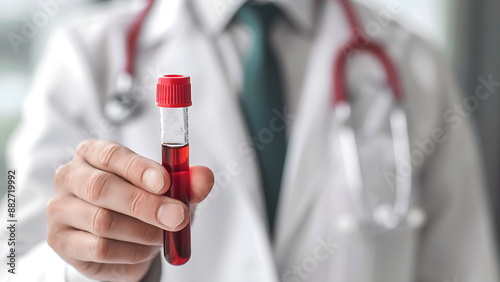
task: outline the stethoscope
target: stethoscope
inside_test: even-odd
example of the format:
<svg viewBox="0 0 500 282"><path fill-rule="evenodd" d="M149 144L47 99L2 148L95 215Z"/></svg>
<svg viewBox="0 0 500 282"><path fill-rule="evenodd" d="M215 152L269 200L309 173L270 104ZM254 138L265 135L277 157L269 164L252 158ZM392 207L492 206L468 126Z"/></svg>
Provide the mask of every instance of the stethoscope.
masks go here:
<svg viewBox="0 0 500 282"><path fill-rule="evenodd" d="M124 69L117 78L116 82L115 93L108 99L104 103L103 113L106 119L110 122L117 125L122 124L134 117L140 112L141 108L140 102L132 95L132 79L135 69L135 57L138 39L143 24L155 0L146 0L146 7L134 18L126 35L125 64Z"/></svg>
<svg viewBox="0 0 500 282"><path fill-rule="evenodd" d="M411 162L411 158L408 125L406 114L401 104L403 98L396 67L382 47L365 36L361 31L359 21L349 0L339 0L347 17L352 33L352 37L340 50L335 59L333 67L333 114L339 125L338 135L341 155L344 164L347 186L353 203L355 216L345 216L339 220L341 229L357 230L366 233L382 233L402 227L417 228L425 222L425 215L421 209L410 207L412 196L412 176L413 172L411 167L397 165L397 158L402 158ZM364 51L369 53L381 63L384 69L388 84L396 102L390 113L389 120L392 137L393 150L395 161L395 171L396 175L394 200L392 204L386 203L371 207L366 191L366 185L363 181L361 166L355 133L351 123L351 107L345 89L345 79L344 75L346 64L349 58L356 51Z"/></svg>
<svg viewBox="0 0 500 282"><path fill-rule="evenodd" d="M352 37L341 49L337 55L333 67L333 105L335 118L340 122L339 138L349 191L355 207L357 218L361 218L361 222L355 222L350 218L351 223L345 226L363 226L373 231L391 230L404 225L416 226L421 224L423 216L419 210L410 210L412 183L411 177L403 177L409 173L403 172L401 167L396 166L396 180L395 199L393 205L380 205L370 211L368 200L363 192L365 188L362 176L359 155L356 144L356 139L353 128L350 124L351 108L346 96L344 75L347 60L354 51L365 51L370 53L382 63L390 87L397 103L390 113L390 123L394 156L411 160L409 144L408 125L405 112L401 106L402 95L396 68L382 47L368 38L361 32L360 25L353 8L349 0L339 0L343 8L352 31ZM125 66L122 73L117 79L115 94L105 102L103 111L106 118L114 124L122 124L137 115L141 110L140 103L131 95L132 85L132 77L134 73L134 59L139 34L145 19L155 0L147 0L146 6L132 22L126 36L126 49Z"/></svg>

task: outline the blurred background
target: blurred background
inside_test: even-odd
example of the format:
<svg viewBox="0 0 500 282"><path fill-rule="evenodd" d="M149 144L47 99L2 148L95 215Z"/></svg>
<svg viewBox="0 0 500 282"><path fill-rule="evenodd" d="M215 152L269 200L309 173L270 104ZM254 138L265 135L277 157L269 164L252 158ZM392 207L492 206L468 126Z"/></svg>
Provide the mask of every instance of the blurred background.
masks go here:
<svg viewBox="0 0 500 282"><path fill-rule="evenodd" d="M490 75L493 81L500 81L500 6L499 0L357 0L374 8L375 13L386 11L388 6L396 2L401 4L401 12L391 17L428 40L434 47L444 53L458 78L464 95L474 95L475 89L479 83L478 76L487 79ZM53 30L66 23L86 9L95 7L109 1L131 1L129 0L17 0L0 2L0 101L0 165L1 179L5 179L8 166L5 161L5 145L19 119L23 101L30 89L33 72L43 52L47 39ZM500 95L493 95L474 112L474 120L483 155L490 196L495 214L500 214L499 196L500 190L499 165L500 123ZM498 231L500 231L500 218L496 217ZM27 25L35 26L31 30L27 30Z"/></svg>

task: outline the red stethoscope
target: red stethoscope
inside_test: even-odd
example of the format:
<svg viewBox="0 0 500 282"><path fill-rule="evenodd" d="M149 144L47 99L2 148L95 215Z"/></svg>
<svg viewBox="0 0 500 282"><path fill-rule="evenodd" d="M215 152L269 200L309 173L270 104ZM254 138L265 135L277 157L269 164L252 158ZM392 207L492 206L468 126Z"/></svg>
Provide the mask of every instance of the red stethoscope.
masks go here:
<svg viewBox="0 0 500 282"><path fill-rule="evenodd" d="M146 6L134 19L130 25L126 35L125 64L124 69L117 79L114 95L104 103L103 113L107 120L116 125L122 124L127 121L136 116L141 111L140 103L132 94L132 79L135 69L135 57L138 39L141 30L146 17L154 4L155 0L146 0Z"/></svg>
<svg viewBox="0 0 500 282"><path fill-rule="evenodd" d="M411 177L404 177L409 173L403 172L396 166L396 180L395 199L393 205L381 205L372 208L366 195L359 160L354 131L350 123L351 109L345 89L345 71L347 62L350 56L358 51L363 51L372 54L383 66L387 79L387 84L390 88L397 103L390 115L390 120L395 158L400 157L410 160L410 154L406 115L401 106L402 95L396 67L382 47L364 34L360 27L359 21L352 5L349 0L338 0L342 6L352 32L352 36L336 55L333 67L333 85L332 102L334 110L335 119L340 122L339 131L340 142L349 189L359 217L364 224L374 230L383 229L388 230L393 229L408 222L407 217L415 217L410 210L411 190ZM117 79L116 94L104 104L104 114L109 121L117 124L121 124L133 117L140 111L140 103L131 95L132 79L135 68L134 62L138 38L145 19L154 4L155 0L147 0L145 8L140 12L132 22L126 36L126 52L124 72Z"/></svg>
<svg viewBox="0 0 500 282"><path fill-rule="evenodd" d="M343 229L354 230L362 233L375 234L386 232L401 227L415 228L422 225L425 221L425 215L421 209L411 207L412 191L412 167L398 165L398 158L406 160L411 164L411 158L407 118L401 103L403 98L396 67L390 58L381 46L366 36L360 28L359 21L349 0L339 0L348 20L352 35L336 56L333 66L333 96L332 100L333 106L333 119L338 122L338 131L329 138L338 138L342 158L345 170L346 182L353 204L355 216L346 215L341 220ZM367 192L366 184L363 180L359 155L356 138L351 122L351 107L345 89L345 81L346 64L350 56L357 51L363 51L369 53L381 63L386 75L387 82L396 104L392 107L389 118L392 138L396 178L394 182L394 199L392 203L372 203Z"/></svg>
<svg viewBox="0 0 500 282"><path fill-rule="evenodd" d="M359 50L372 53L382 64L387 75L388 84L393 92L396 99L400 100L402 96L395 66L390 59L381 46L366 37L361 31L359 21L349 0L339 0L347 17L352 33L351 39L343 46L338 54L337 54L333 68L333 102L346 101L345 89L344 71L347 59L355 51ZM117 79L116 94L111 99L107 101L104 112L109 120L118 124L122 123L137 114L139 106L130 93L132 81L132 77L135 69L135 56L138 38L145 19L154 4L155 0L146 0L146 6L134 19L130 25L126 37L125 64L123 72Z"/></svg>

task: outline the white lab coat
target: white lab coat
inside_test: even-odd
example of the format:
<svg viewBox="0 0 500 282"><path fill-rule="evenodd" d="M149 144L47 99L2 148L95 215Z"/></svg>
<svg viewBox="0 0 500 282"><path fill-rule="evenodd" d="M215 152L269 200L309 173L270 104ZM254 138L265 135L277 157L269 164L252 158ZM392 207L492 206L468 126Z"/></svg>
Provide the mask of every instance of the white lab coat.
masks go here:
<svg viewBox="0 0 500 282"><path fill-rule="evenodd" d="M397 65L405 96L403 104L409 118L411 149L418 159L413 166L412 210L420 211L419 224L408 225L382 234L357 232L353 200L348 191L337 139L338 125L333 117L330 100L333 56L350 34L344 16L336 1L324 1L304 81L299 108L293 116L282 116L288 122L289 142L274 243L270 245L257 166L251 151L242 150L248 140L245 124L239 109L237 94L229 89L221 55L209 37L201 31L189 9L170 0L178 16L156 34L156 41L141 37L134 92L144 105L141 115L122 126L111 126L102 115L103 101L113 93L116 79L123 67L124 49L123 40L126 27L138 9L114 7L113 13L69 28L55 36L41 65L33 91L26 103L22 124L11 146L12 167L18 172L18 192L17 274L6 278L22 281L78 281L75 270L61 260L45 243L45 205L53 193L53 175L57 166L69 160L80 141L91 137L116 141L149 158L160 161L159 130L159 114L154 102L154 89L157 75L168 73L182 73L192 76L193 105L190 111L191 163L209 166L216 174L216 185L206 201L198 206L192 229L192 259L183 267L173 267L162 262L161 281L274 282L278 281L425 282L459 281L464 282L498 282L495 248L484 192L484 182L476 142L469 118L449 112L453 105L462 103L456 84L441 58L418 38L392 23L371 39L383 45ZM356 122L365 183L381 198L392 199L387 189L387 172L395 168L390 135L387 127L387 110L391 105L391 100L373 90L385 82L380 67L370 56L362 55L352 61L348 70L348 84L357 118L374 122ZM420 145L441 130L446 134L446 142ZM365 22L372 20L363 8L359 8Z"/></svg>

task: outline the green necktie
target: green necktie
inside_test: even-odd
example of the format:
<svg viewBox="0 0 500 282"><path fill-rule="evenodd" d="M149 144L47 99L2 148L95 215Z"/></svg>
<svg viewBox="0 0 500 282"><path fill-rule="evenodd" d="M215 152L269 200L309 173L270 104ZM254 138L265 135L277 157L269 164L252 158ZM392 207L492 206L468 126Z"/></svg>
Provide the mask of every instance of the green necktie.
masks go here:
<svg viewBox="0 0 500 282"><path fill-rule="evenodd" d="M273 23L282 15L280 10L274 5L269 3L263 4L256 4L251 2L244 5L236 15L236 19L249 29L252 40L244 60L244 83L241 98L242 108L247 121L250 133L253 138L260 169L270 229L273 231L276 210L279 194L286 151L285 125L281 119L277 118L276 112L283 113L283 89L279 66L276 56L271 47L270 34Z"/></svg>

